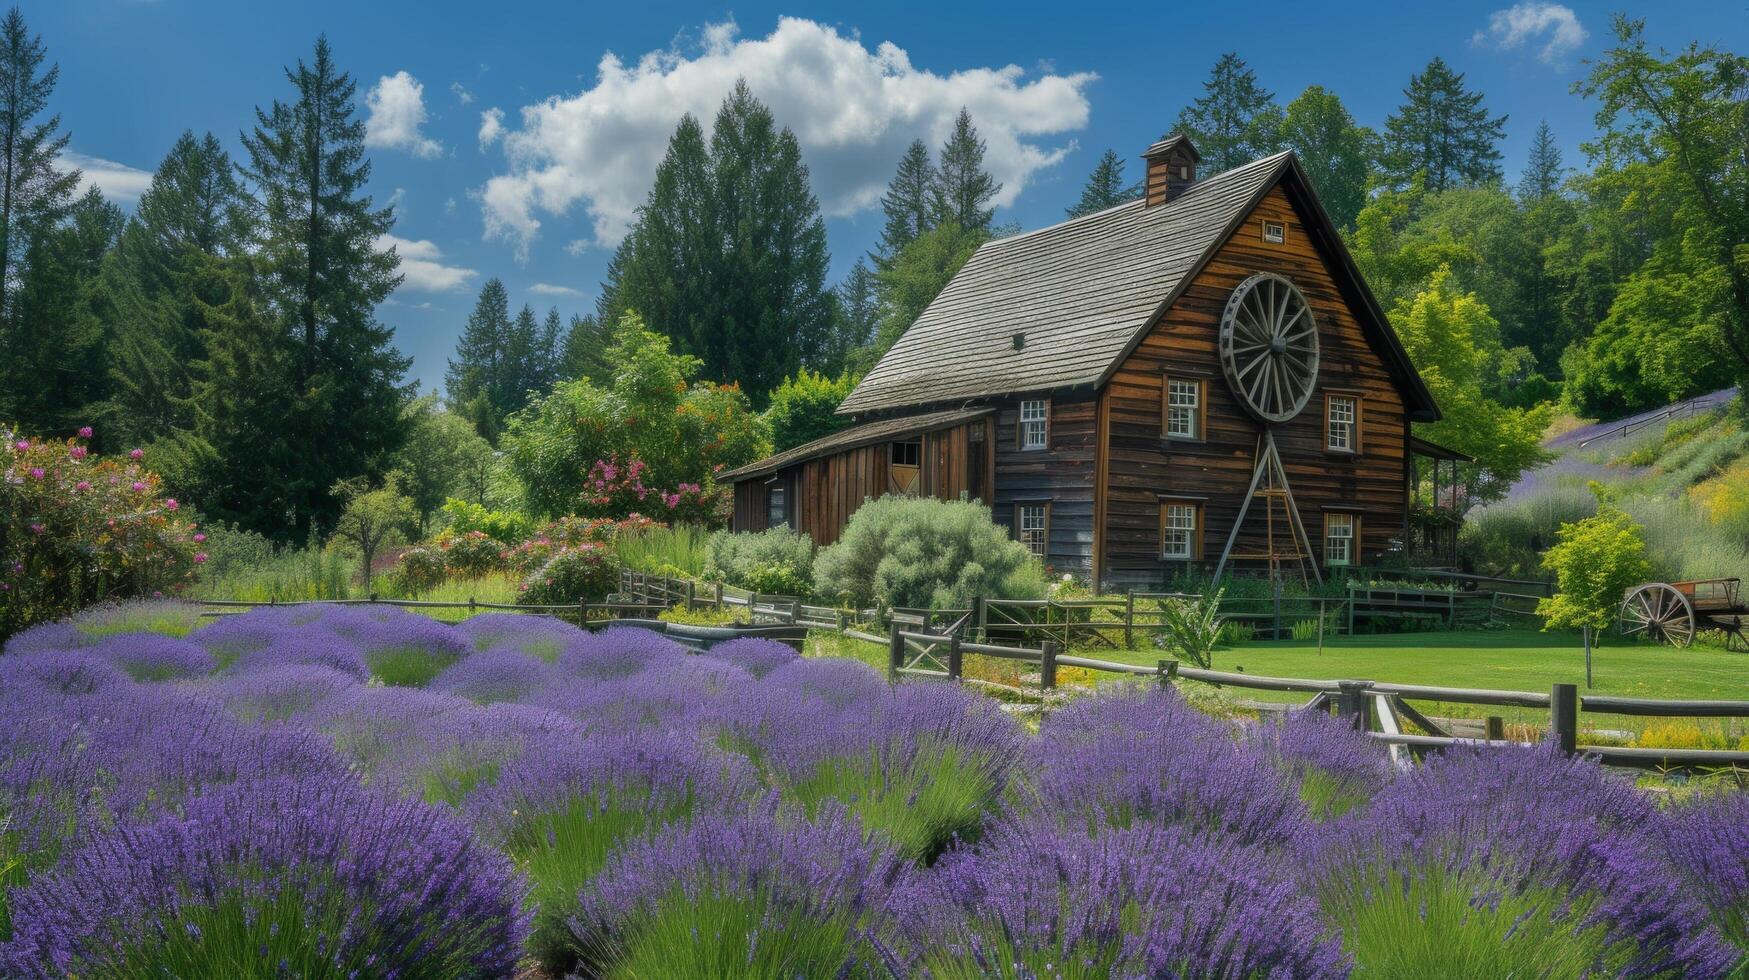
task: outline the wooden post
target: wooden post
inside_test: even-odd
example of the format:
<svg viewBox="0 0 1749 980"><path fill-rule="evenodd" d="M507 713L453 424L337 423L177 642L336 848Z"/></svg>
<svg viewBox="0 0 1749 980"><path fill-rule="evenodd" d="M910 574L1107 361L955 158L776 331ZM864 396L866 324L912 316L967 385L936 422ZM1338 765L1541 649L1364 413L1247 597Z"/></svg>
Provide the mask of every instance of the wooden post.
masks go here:
<svg viewBox="0 0 1749 980"><path fill-rule="evenodd" d="M1056 659L1060 650L1054 641L1047 640L1042 643L1041 662L1041 688L1048 690L1056 689L1057 684L1057 666Z"/></svg>
<svg viewBox="0 0 1749 980"><path fill-rule="evenodd" d="M470 617L476 612L476 606L475 597L470 594L468 601L468 606Z"/></svg>
<svg viewBox="0 0 1749 980"><path fill-rule="evenodd" d="M889 652L889 678L896 681L899 677L899 670L903 666L905 643L904 639L900 634L901 625L896 621L890 623Z"/></svg>
<svg viewBox="0 0 1749 980"><path fill-rule="evenodd" d="M1125 592L1125 599L1124 628L1126 649L1134 649L1134 639L1133 635L1134 621L1134 594L1133 589Z"/></svg>
<svg viewBox="0 0 1749 980"><path fill-rule="evenodd" d="M1318 605L1319 614L1318 619L1317 646L1317 653L1321 658L1324 642L1326 604L1325 600L1320 598Z"/></svg>
<svg viewBox="0 0 1749 980"><path fill-rule="evenodd" d="M377 593L374 591L368 592L368 602L372 603L376 603L378 599Z"/></svg>
<svg viewBox="0 0 1749 980"><path fill-rule="evenodd" d="M689 612L694 609L695 597L695 583L689 579L685 583L685 594L686 608Z"/></svg>
<svg viewBox="0 0 1749 980"><path fill-rule="evenodd" d="M579 629L586 629L587 625L587 602L585 597L579 596L577 603L577 621Z"/></svg>
<svg viewBox="0 0 1749 980"><path fill-rule="evenodd" d="M719 581L714 584L714 603L716 610L720 612L723 607L723 584Z"/></svg>
<svg viewBox="0 0 1749 980"><path fill-rule="evenodd" d="M1551 692L1551 730L1560 752L1565 755L1572 755L1576 750L1577 724L1577 689L1575 685L1558 683L1553 685Z"/></svg>
<svg viewBox="0 0 1749 980"><path fill-rule="evenodd" d="M983 596L979 595L971 598L971 611L966 623L973 629L972 635L975 639L988 642L983 634L982 629L985 616L984 611L984 604L985 600Z"/></svg>
<svg viewBox="0 0 1749 980"><path fill-rule="evenodd" d="M948 637L948 657L947 664L949 678L954 681L961 681L963 670L963 652L961 646L961 640L957 631Z"/></svg>
<svg viewBox="0 0 1749 980"><path fill-rule="evenodd" d="M1272 639L1279 641L1282 637L1282 610L1283 584L1278 568L1272 576Z"/></svg>
<svg viewBox="0 0 1749 980"><path fill-rule="evenodd" d="M748 625L756 625L756 609L759 597L758 593L754 592L749 595L748 602Z"/></svg>
<svg viewBox="0 0 1749 980"><path fill-rule="evenodd" d="M1585 659L1585 683L1588 690L1593 687L1592 670L1592 647L1591 630L1590 626L1584 626L1582 631Z"/></svg>
<svg viewBox="0 0 1749 980"><path fill-rule="evenodd" d="M1505 737L1504 732L1504 719L1500 716L1488 716L1485 721L1485 737L1488 742L1504 741Z"/></svg>
<svg viewBox="0 0 1749 980"><path fill-rule="evenodd" d="M1354 727L1363 732L1371 730L1370 700L1366 693L1372 686L1372 681L1361 681L1344 680L1338 681L1339 691L1337 702L1337 717L1351 719Z"/></svg>
<svg viewBox="0 0 1749 980"><path fill-rule="evenodd" d="M1162 659L1157 662L1158 683L1163 689L1171 687L1177 675L1179 663L1176 659Z"/></svg>
<svg viewBox="0 0 1749 980"><path fill-rule="evenodd" d="M1349 580L1347 583L1347 634L1351 636L1354 634L1355 624L1354 620L1355 608L1354 588L1353 581Z"/></svg>

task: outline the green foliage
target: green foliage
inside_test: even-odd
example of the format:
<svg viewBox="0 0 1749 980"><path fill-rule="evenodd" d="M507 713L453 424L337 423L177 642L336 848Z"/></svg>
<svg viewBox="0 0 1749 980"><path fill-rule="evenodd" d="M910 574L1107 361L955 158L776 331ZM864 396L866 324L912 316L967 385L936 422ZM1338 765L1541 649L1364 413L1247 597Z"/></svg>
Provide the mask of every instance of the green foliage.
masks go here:
<svg viewBox="0 0 1749 980"><path fill-rule="evenodd" d="M887 351L922 313L979 247L991 238L990 232L980 229L968 230L956 224L945 224L925 232L899 252L877 274L882 317L872 350L868 352L868 363L860 366L865 369Z"/></svg>
<svg viewBox="0 0 1749 980"><path fill-rule="evenodd" d="M202 606L181 600L154 600L127 601L90 608L75 616L72 621L81 634L93 638L122 633L147 632L176 637L184 636L200 625Z"/></svg>
<svg viewBox="0 0 1749 980"><path fill-rule="evenodd" d="M365 658L373 680L385 686L423 687L459 659L459 655L450 652L429 649L418 646L399 646L370 651Z"/></svg>
<svg viewBox="0 0 1749 980"><path fill-rule="evenodd" d="M426 592L441 585L447 580L448 570L443 553L436 549L421 546L407 549L399 557L391 577L391 589L398 595L411 596Z"/></svg>
<svg viewBox="0 0 1749 980"><path fill-rule="evenodd" d="M371 583L373 559L382 547L403 539L413 531L417 518L413 502L401 493L397 474L391 473L381 486L372 489L362 480L348 481L336 487L333 493L346 502L335 527L335 536L356 548L362 561L362 575L367 591Z"/></svg>
<svg viewBox="0 0 1749 980"><path fill-rule="evenodd" d="M504 543L482 531L469 531L461 534L449 534L439 540L442 558L449 573L458 578L478 578L504 569L506 565Z"/></svg>
<svg viewBox="0 0 1749 980"><path fill-rule="evenodd" d="M937 226L953 225L976 232L988 232L993 220L994 208L986 206L1002 188L984 168L985 143L977 133L968 110L962 107L951 132L939 153L930 197L932 222Z"/></svg>
<svg viewBox="0 0 1749 980"><path fill-rule="evenodd" d="M1113 150L1107 149L1100 157L1085 186L1077 203L1066 210L1067 217L1076 218L1099 212L1136 199L1142 195L1140 182L1126 181L1124 177L1124 159Z"/></svg>
<svg viewBox="0 0 1749 980"><path fill-rule="evenodd" d="M678 604L659 613L657 618L664 622L703 626L722 626L742 621L734 607L726 606L719 608L709 605L689 609L683 604Z"/></svg>
<svg viewBox="0 0 1749 980"><path fill-rule="evenodd" d="M819 551L815 561L815 594L863 606L878 603L889 607L964 608L973 597L1040 598L1045 592L1042 570L1029 551L992 520L989 509L981 503L888 495L865 504L851 517L838 543Z"/></svg>
<svg viewBox="0 0 1749 980"><path fill-rule="evenodd" d="M94 603L179 591L193 579L198 565L206 560L192 523L180 512L180 503L163 495L160 478L132 460L92 456L82 438L59 441L21 438L0 425L0 468L6 476L0 480L0 639L39 622L61 618Z"/></svg>
<svg viewBox="0 0 1749 980"><path fill-rule="evenodd" d="M1218 616L1224 591L1218 590L1213 593L1194 598L1168 598L1160 601L1160 630L1156 637L1156 645L1178 654L1192 665L1204 669L1212 669L1214 649L1222 642L1225 622Z"/></svg>
<svg viewBox="0 0 1749 980"><path fill-rule="evenodd" d="M1204 94L1180 112L1174 129L1191 138L1201 157L1200 173L1207 175L1218 174L1274 152L1278 147L1282 118L1281 108L1275 103L1273 94L1258 84L1255 73L1235 52L1221 55L1204 84Z"/></svg>
<svg viewBox="0 0 1749 980"><path fill-rule="evenodd" d="M873 955L868 949L859 950L854 918L847 910L825 913L777 904L762 887L749 894L707 887L696 892L678 888L655 903L649 912L635 917L622 934L613 938L605 955L615 964L607 975L617 977L661 977L670 980L710 980L730 976L769 978L844 975L846 964Z"/></svg>
<svg viewBox="0 0 1749 980"><path fill-rule="evenodd" d="M403 488L415 507L421 538L428 532L433 514L452 496L467 493L470 474L491 465L492 451L490 445L476 433L472 424L462 417L439 407L435 395L409 401L402 414L407 433L406 442L395 457L396 470L401 473Z"/></svg>
<svg viewBox="0 0 1749 980"><path fill-rule="evenodd" d="M1294 150L1311 180L1320 201L1339 229L1350 229L1367 199L1367 187L1371 166L1371 149L1376 137L1370 129L1358 125L1337 95L1321 86L1311 85L1285 107L1278 138L1281 145Z"/></svg>
<svg viewBox="0 0 1749 980"><path fill-rule="evenodd" d="M1439 191L1454 187L1485 185L1501 178L1499 143L1504 139L1505 116L1491 117L1482 102L1483 94L1466 89L1462 73L1453 73L1442 59L1434 56L1423 72L1412 76L1398 111L1388 116L1382 139L1382 167L1392 187L1406 188L1419 176L1430 190Z"/></svg>
<svg viewBox="0 0 1749 980"><path fill-rule="evenodd" d="M194 591L202 597L262 602L354 598L352 559L343 554L313 545L304 548L270 547L264 557L243 561L232 561L222 573L202 576Z"/></svg>
<svg viewBox="0 0 1749 980"><path fill-rule="evenodd" d="M628 314L620 320L607 356L615 371L607 387L590 380L560 382L549 395L511 418L502 446L533 514L551 516L574 512L584 478L598 462L615 458L643 460L649 467L642 480L651 487L674 487L683 483L708 484L719 468L734 467L765 455L769 448L764 425L737 387L690 382L701 365L697 358L671 352L668 338L646 329L638 315Z"/></svg>
<svg viewBox="0 0 1749 980"><path fill-rule="evenodd" d="M669 526L655 525L639 530L625 530L613 536L613 545L620 564L624 567L645 572L657 572L662 569L673 569L682 577L704 578L709 561L712 533L692 525Z"/></svg>
<svg viewBox="0 0 1749 980"><path fill-rule="evenodd" d="M823 759L810 775L784 788L785 795L801 804L810 817L827 801L844 804L863 826L890 838L904 857L921 864L931 863L954 842L974 843L980 835L986 815L995 811L1002 782L997 773L999 761L961 746L923 742L907 755L881 746L859 756Z"/></svg>
<svg viewBox="0 0 1749 980"><path fill-rule="evenodd" d="M1295 641L1304 642L1313 640L1318 636L1319 624L1314 620L1301 620L1294 622L1291 626L1291 636Z"/></svg>
<svg viewBox="0 0 1749 980"><path fill-rule="evenodd" d="M1461 558L1480 573L1516 578L1541 577L1541 553L1554 541L1562 525L1582 520L1596 512L1597 499L1579 486L1554 486L1520 499L1498 502L1470 512L1460 531L1459 545Z"/></svg>
<svg viewBox="0 0 1749 980"><path fill-rule="evenodd" d="M772 394L770 403L763 415L771 435L773 452L781 452L833 433L849 426L850 418L836 414L837 408L855 387L857 379L846 373L834 378L802 368L793 378L785 379Z"/></svg>
<svg viewBox="0 0 1749 980"><path fill-rule="evenodd" d="M526 514L514 511L494 511L476 503L450 498L443 505L441 510L448 524L447 531L454 536L479 531L505 545L512 545L534 535L537 525L535 519Z"/></svg>
<svg viewBox="0 0 1749 980"><path fill-rule="evenodd" d="M1557 591L1554 597L1540 600L1536 612L1545 619L1545 629L1591 627L1594 631L1608 628L1628 589L1647 580L1651 572L1641 527L1626 514L1606 503L1591 517L1561 527L1556 544L1543 556L1543 567L1556 575Z"/></svg>
<svg viewBox="0 0 1749 980"><path fill-rule="evenodd" d="M793 596L808 596L813 590L815 548L810 536L784 527L775 527L762 532L737 532L719 531L710 537L708 559L704 571L707 579L724 582L760 593Z"/></svg>
<svg viewBox="0 0 1749 980"><path fill-rule="evenodd" d="M531 395L545 391L556 379L560 357L558 311L553 309L544 328L538 325L533 310L525 305L514 318L510 315L508 294L501 279L495 277L485 281L457 345L456 358L449 361L444 382L451 410L468 418L480 436L494 443L503 429L504 419L527 404Z"/></svg>
<svg viewBox="0 0 1749 980"><path fill-rule="evenodd" d="M617 588L619 568L617 559L609 545L583 544L558 550L544 565L530 574L519 587L519 602L537 605L559 605L576 603L580 599L598 599Z"/></svg>

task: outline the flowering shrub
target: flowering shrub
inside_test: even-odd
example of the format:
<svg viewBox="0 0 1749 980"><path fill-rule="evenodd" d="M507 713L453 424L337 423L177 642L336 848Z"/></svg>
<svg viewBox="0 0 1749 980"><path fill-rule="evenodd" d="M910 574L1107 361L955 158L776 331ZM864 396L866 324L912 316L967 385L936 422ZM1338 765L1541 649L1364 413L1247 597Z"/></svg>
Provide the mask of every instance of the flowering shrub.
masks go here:
<svg viewBox="0 0 1749 980"><path fill-rule="evenodd" d="M580 598L600 597L613 590L617 585L619 570L617 560L610 548L596 543L557 549L544 564L529 575L519 587L519 601L535 605L575 603Z"/></svg>
<svg viewBox="0 0 1749 980"><path fill-rule="evenodd" d="M449 573L457 577L478 578L507 567L504 544L480 531L470 531L452 536L447 535L439 539L439 546L443 553L444 562Z"/></svg>
<svg viewBox="0 0 1749 980"><path fill-rule="evenodd" d="M439 586L447 580L448 570L444 554L441 550L418 545L401 553L392 574L392 581L397 593L404 595L416 595Z"/></svg>
<svg viewBox="0 0 1749 980"><path fill-rule="evenodd" d="M89 428L77 438L61 441L21 438L0 427L6 443L0 450L0 633L4 638L32 624L57 618L102 600L174 593L189 583L206 557L196 539L198 532L177 500L162 496L159 476L142 468L135 453L124 459L100 458L88 451Z"/></svg>
<svg viewBox="0 0 1749 980"><path fill-rule="evenodd" d="M708 489L699 483L681 482L670 490L647 486L643 482L649 466L636 454L625 458L613 455L595 461L585 475L574 509L580 515L615 519L641 513L654 514L671 523L722 524L727 518L728 495L725 489L713 486Z"/></svg>
<svg viewBox="0 0 1749 980"><path fill-rule="evenodd" d="M664 526L650 519L635 513L620 519L567 516L548 523L532 536L504 554L504 558L511 570L525 576L542 566L560 549L588 544L609 544L624 535Z"/></svg>

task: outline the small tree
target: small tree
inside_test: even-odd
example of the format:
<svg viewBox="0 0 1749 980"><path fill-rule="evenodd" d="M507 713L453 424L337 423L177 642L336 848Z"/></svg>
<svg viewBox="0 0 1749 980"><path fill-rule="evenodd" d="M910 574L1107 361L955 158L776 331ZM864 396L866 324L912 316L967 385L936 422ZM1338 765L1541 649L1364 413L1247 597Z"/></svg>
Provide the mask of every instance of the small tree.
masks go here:
<svg viewBox="0 0 1749 980"><path fill-rule="evenodd" d="M391 473L380 487L373 489L362 479L345 480L337 483L331 492L344 503L334 534L357 547L360 553L365 586L370 589L373 560L380 549L410 531L417 524L418 514L412 500L399 491L399 474Z"/></svg>
<svg viewBox="0 0 1749 980"><path fill-rule="evenodd" d="M1161 630L1156 639L1157 646L1180 653L1197 668L1211 669L1214 650L1219 640L1224 622L1218 615L1223 593L1217 590L1214 594L1195 598L1168 598L1160 602Z"/></svg>
<svg viewBox="0 0 1749 980"><path fill-rule="evenodd" d="M836 432L846 427L850 419L835 413L837 408L855 387L856 379L846 372L835 378L803 368L793 377L785 380L774 392L764 417L770 429L773 452L780 452Z"/></svg>
<svg viewBox="0 0 1749 980"><path fill-rule="evenodd" d="M1582 629L1601 630L1607 627L1627 590L1651 577L1641 526L1623 511L1606 503L1600 505L1595 515L1573 523L1562 523L1556 543L1543 557L1543 567L1556 575L1557 591L1553 597L1540 600L1536 612L1545 619L1544 629Z"/></svg>

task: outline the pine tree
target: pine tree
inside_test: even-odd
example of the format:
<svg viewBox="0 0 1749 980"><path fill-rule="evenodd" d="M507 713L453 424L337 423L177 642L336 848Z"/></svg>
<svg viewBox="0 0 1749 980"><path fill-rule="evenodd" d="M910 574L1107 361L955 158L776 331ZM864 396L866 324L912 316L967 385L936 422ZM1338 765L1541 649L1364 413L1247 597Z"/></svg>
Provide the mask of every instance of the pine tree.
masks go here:
<svg viewBox="0 0 1749 980"><path fill-rule="evenodd" d="M195 366L206 359L204 309L224 302L222 279L210 276L208 266L242 252L249 234L244 194L227 153L211 133L199 138L185 131L160 165L104 268L103 283L114 316L110 376L114 412L108 427L120 444L144 445L178 430L189 431L194 427L193 396ZM199 288L220 287L221 294L199 295Z"/></svg>
<svg viewBox="0 0 1749 980"><path fill-rule="evenodd" d="M501 279L494 277L484 283L457 343L456 357L449 361L445 377L445 391L450 410L472 422L481 436L494 444L502 427L503 417L494 390L506 367L511 326L508 295Z"/></svg>
<svg viewBox="0 0 1749 980"><path fill-rule="evenodd" d="M13 294L22 278L19 264L34 235L57 223L67 212L80 177L79 171L57 172L55 162L71 137L60 132L60 117L56 114L41 122L34 122L45 110L58 78L58 65L41 70L47 54L39 36L31 35L18 8L13 6L0 24L0 330L25 330L10 313Z"/></svg>
<svg viewBox="0 0 1749 980"><path fill-rule="evenodd" d="M889 260L906 246L933 226L931 195L937 178L926 144L920 139L912 142L901 159L887 191L881 200L885 221L877 252L877 264Z"/></svg>
<svg viewBox="0 0 1749 980"><path fill-rule="evenodd" d="M293 541L305 538L313 527L330 527L340 508L331 488L341 480L378 473L402 440L403 375L410 362L391 346L392 330L376 321L374 310L401 281L395 251L378 249L376 241L393 228L393 207L376 208L363 190L371 171L363 147L364 126L355 113L353 79L335 66L326 38L317 39L313 62L285 72L297 96L289 103L275 101L269 110L257 109L257 126L242 139L250 161L244 174L259 192L259 221L256 238L268 316L291 337L292 404L258 422L296 434L301 444L292 465L281 475L289 495ZM284 535L283 521L268 518L265 525Z"/></svg>
<svg viewBox="0 0 1749 980"><path fill-rule="evenodd" d="M1200 154L1201 168L1211 175L1229 170L1276 151L1279 146L1278 135L1282 114L1271 93L1258 84L1255 74L1235 52L1220 56L1204 86L1204 95L1182 110L1176 122L1177 131L1190 137Z"/></svg>
<svg viewBox="0 0 1749 980"><path fill-rule="evenodd" d="M1141 195L1140 182L1126 182L1124 178L1124 160L1113 150L1107 149L1102 155L1091 174L1078 202L1066 210L1067 217L1073 218L1099 212L1135 199Z"/></svg>
<svg viewBox="0 0 1749 980"><path fill-rule="evenodd" d="M1518 189L1519 198L1528 201L1540 201L1555 195L1562 185L1565 175L1561 152L1555 141L1551 128L1545 120L1539 124Z"/></svg>
<svg viewBox="0 0 1749 980"><path fill-rule="evenodd" d="M559 369L564 339L564 322L557 307L551 307L543 321L537 340L534 378L534 391L547 392L559 378Z"/></svg>
<svg viewBox="0 0 1749 980"><path fill-rule="evenodd" d="M5 364L10 416L33 432L67 434L82 425L94 423L108 395L106 362L108 324L113 322L100 305L99 272L123 225L123 214L93 187L77 200L64 222L53 226L33 226L13 304L14 319L26 328L17 331L6 351Z"/></svg>
<svg viewBox="0 0 1749 980"><path fill-rule="evenodd" d="M572 315L561 347L559 375L562 380L575 380L585 377L603 384L611 378L611 372L605 353L611 342L610 332L599 318L593 315Z"/></svg>
<svg viewBox="0 0 1749 980"><path fill-rule="evenodd" d="M986 147L973 125L969 111L962 108L955 122L954 129L941 150L931 199L934 225L953 223L968 231L987 232L993 223L994 207L986 207L1002 187L982 168Z"/></svg>
<svg viewBox="0 0 1749 980"><path fill-rule="evenodd" d="M1406 102L1387 119L1383 140L1383 168L1393 187L1408 188L1416 174L1423 174L1427 191L1488 184L1501 179L1499 143L1504 137L1505 116L1491 117L1483 103L1483 93L1466 90L1462 73L1453 73L1440 57L1434 57L1422 73L1414 75L1404 93Z"/></svg>
<svg viewBox="0 0 1749 980"><path fill-rule="evenodd" d="M525 304L517 314L506 337L504 368L492 389L494 402L505 417L524 407L529 398L529 393L540 389L541 356L539 350L540 325L531 306Z"/></svg>
<svg viewBox="0 0 1749 980"><path fill-rule="evenodd" d="M1295 151L1327 212L1339 228L1351 228L1366 200L1370 165L1369 150L1375 138L1371 131L1357 124L1336 94L1313 84L1287 106L1280 132L1281 144Z"/></svg>
<svg viewBox="0 0 1749 980"><path fill-rule="evenodd" d="M839 322L835 347L836 361L823 365L823 371L834 369L841 370L849 366L856 351L870 344L879 326L881 314L878 293L879 285L877 276L860 257L842 283L837 287Z"/></svg>

